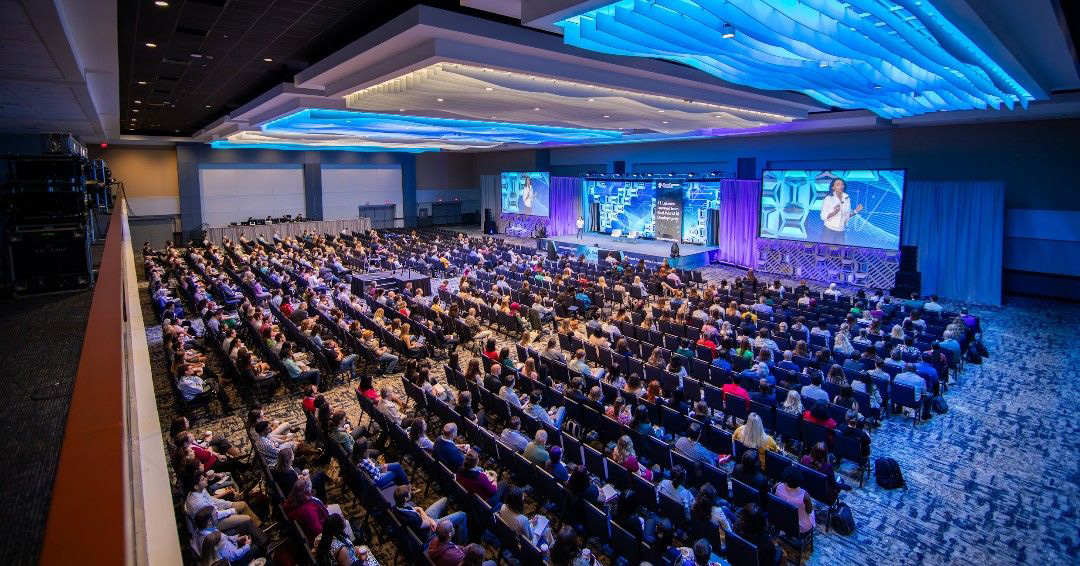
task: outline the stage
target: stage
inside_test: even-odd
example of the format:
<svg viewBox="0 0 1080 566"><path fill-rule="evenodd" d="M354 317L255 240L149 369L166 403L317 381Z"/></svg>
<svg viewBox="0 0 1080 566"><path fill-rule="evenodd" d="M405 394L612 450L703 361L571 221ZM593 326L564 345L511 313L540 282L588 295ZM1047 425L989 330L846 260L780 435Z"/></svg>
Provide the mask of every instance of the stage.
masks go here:
<svg viewBox="0 0 1080 566"><path fill-rule="evenodd" d="M584 233L580 239L573 235L557 236L538 240L539 249L546 250L548 241L554 242L559 253L576 255L585 254L589 260L598 260L605 256L599 252L610 251L619 252L634 261L641 259L660 263L666 258L672 266L686 269L690 269L709 265L718 248L714 247L684 243L679 243L681 254L679 258L670 258L672 241L652 239L629 239L624 237L614 238L608 235L595 233Z"/></svg>

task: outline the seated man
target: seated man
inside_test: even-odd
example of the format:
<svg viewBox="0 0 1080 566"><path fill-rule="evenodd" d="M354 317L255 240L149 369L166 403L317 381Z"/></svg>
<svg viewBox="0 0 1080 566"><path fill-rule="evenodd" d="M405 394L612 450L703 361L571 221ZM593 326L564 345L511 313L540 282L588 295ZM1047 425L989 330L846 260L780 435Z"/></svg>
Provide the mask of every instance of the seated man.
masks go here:
<svg viewBox="0 0 1080 566"><path fill-rule="evenodd" d="M539 429L536 433L533 441L529 443L523 453L523 456L532 463L543 467L547 464L550 458L546 443L548 439L547 432L543 429Z"/></svg>
<svg viewBox="0 0 1080 566"><path fill-rule="evenodd" d="M436 538L430 541L426 553L428 557L435 566L458 566L463 563L465 556L465 548L455 543L451 540L456 533L452 522L446 519L442 519L438 523L436 530Z"/></svg>
<svg viewBox="0 0 1080 566"><path fill-rule="evenodd" d="M687 430L686 436L678 438L675 444L674 449L678 452L694 460L716 466L727 461L728 455L720 458L714 453L702 445L699 440L702 432L700 424L696 423L692 423Z"/></svg>
<svg viewBox="0 0 1080 566"><path fill-rule="evenodd" d="M575 353L574 357L568 365L569 369L576 371L596 379L602 379L606 372L606 368L598 368L594 371L585 360L586 355L584 349L578 349Z"/></svg>
<svg viewBox="0 0 1080 566"><path fill-rule="evenodd" d="M377 489L382 490L392 485L406 486L411 482L399 462L394 462L379 464L373 459L375 451L368 449L368 442L366 438L360 438L356 442L351 456L357 467L367 473L375 485Z"/></svg>
<svg viewBox="0 0 1080 566"><path fill-rule="evenodd" d="M240 531L253 534L227 535L218 530L218 523L215 519L215 506L207 505L196 511L193 521L196 531L193 537L194 547L200 556L203 551L203 541L215 533L219 534L219 540L214 546L214 558L220 560L226 560L232 563L242 563L245 558L254 558L261 551L253 543L257 541L264 546L268 538L260 529L244 528L238 528ZM245 523L248 528L252 525L250 521ZM203 562L212 562L212 560L203 560Z"/></svg>
<svg viewBox="0 0 1080 566"><path fill-rule="evenodd" d="M512 416L509 421L509 425L503 430L499 437L499 440L519 453L524 451L529 444L529 440L521 431L521 419L517 416Z"/></svg>
<svg viewBox="0 0 1080 566"><path fill-rule="evenodd" d="M811 384L802 387L800 393L804 397L819 401L829 402L829 395L821 386L823 382L820 371L815 371L811 376Z"/></svg>
<svg viewBox="0 0 1080 566"><path fill-rule="evenodd" d="M566 410L565 406L553 407L550 409L546 409L541 405L542 395L538 389L534 389L529 396L528 414L540 421L557 429L561 429Z"/></svg>
<svg viewBox="0 0 1080 566"><path fill-rule="evenodd" d="M441 462L451 470L456 470L460 468L464 461L464 451L470 447L466 444L457 444L455 441L458 432L457 425L452 422L445 424L442 430L442 434L434 441L432 451L433 456L436 460Z"/></svg>
<svg viewBox="0 0 1080 566"><path fill-rule="evenodd" d="M397 487L394 492L394 498L395 506L393 511L401 524L411 529L418 537L422 543L426 544L435 537L437 526L437 520L441 518L450 522L456 535L450 537L460 544L468 541L467 531L466 514L460 511L442 517L446 510L448 499L443 497L425 509L413 504L410 486L403 485Z"/></svg>
<svg viewBox="0 0 1080 566"><path fill-rule="evenodd" d="M191 375L183 375L178 383L179 388L185 401L191 401L200 395L212 390L212 389L202 377L193 374Z"/></svg>
<svg viewBox="0 0 1080 566"><path fill-rule="evenodd" d="M498 482L497 472L485 470L479 466L479 456L476 451L471 449L466 453L462 468L456 472L456 481L469 493L478 495L488 503L493 509L497 509L509 484L505 481Z"/></svg>

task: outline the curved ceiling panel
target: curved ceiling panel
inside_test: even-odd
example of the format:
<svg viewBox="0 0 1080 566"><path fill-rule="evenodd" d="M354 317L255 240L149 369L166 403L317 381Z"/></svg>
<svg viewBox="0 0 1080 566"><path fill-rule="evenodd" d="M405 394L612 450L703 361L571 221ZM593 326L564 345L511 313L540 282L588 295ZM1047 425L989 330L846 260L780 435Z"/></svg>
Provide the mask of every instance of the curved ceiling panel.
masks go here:
<svg viewBox="0 0 1080 566"><path fill-rule="evenodd" d="M682 134L701 130L753 128L792 121L792 116L684 99L640 93L521 73L454 63L437 63L350 94L345 98L348 108L372 112L430 115L475 120L491 120L574 128L619 130L629 133Z"/></svg>
<svg viewBox="0 0 1080 566"><path fill-rule="evenodd" d="M764 89L799 91L827 104L843 108L866 108L885 118L895 118L937 111L1025 106L1035 98L940 13L929 0L622 0L558 22L566 43L603 53L662 58L687 64L734 83Z"/></svg>

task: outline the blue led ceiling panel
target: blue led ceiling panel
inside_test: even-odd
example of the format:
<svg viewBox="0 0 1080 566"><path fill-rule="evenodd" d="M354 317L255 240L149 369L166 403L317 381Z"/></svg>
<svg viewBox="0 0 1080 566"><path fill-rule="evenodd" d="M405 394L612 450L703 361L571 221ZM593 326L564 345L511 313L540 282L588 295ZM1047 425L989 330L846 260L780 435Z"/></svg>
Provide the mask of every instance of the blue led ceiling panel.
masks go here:
<svg viewBox="0 0 1080 566"><path fill-rule="evenodd" d="M518 123L451 119L337 110L307 109L269 122L262 126L262 134L268 136L285 136L296 139L337 137L350 140L351 145L391 145L401 147L460 149L497 147L504 144L523 144L532 145L557 142L607 141L619 139L622 135L619 131L558 127Z"/></svg>
<svg viewBox="0 0 1080 566"><path fill-rule="evenodd" d="M622 0L558 22L567 44L611 54L661 58L687 64L731 82L761 89L798 91L831 106L868 109L885 118L895 118L937 111L1025 106L1035 98L926 0Z"/></svg>

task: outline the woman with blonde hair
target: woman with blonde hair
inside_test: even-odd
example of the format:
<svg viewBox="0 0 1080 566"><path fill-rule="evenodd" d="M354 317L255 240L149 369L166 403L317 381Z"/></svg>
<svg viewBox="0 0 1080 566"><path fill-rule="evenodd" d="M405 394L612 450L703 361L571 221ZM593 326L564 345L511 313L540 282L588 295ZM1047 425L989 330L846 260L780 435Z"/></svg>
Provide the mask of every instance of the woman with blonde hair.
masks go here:
<svg viewBox="0 0 1080 566"><path fill-rule="evenodd" d="M611 459L626 469L631 473L635 473L647 480L651 481L652 477L652 472L650 469L640 466L637 460L632 440L628 435L623 435L618 440L612 452Z"/></svg>
<svg viewBox="0 0 1080 566"><path fill-rule="evenodd" d="M664 368L665 364L661 354L661 348L655 347L650 354L645 364L660 368Z"/></svg>
<svg viewBox="0 0 1080 566"><path fill-rule="evenodd" d="M834 342L833 351L847 355L851 355L855 350L850 338L850 332L848 323L843 323L834 338Z"/></svg>
<svg viewBox="0 0 1080 566"><path fill-rule="evenodd" d="M902 340L906 337L905 336L902 326L898 324L895 324L892 329L890 333L890 337L895 339Z"/></svg>
<svg viewBox="0 0 1080 566"><path fill-rule="evenodd" d="M733 434L733 440L740 442L748 448L757 450L763 467L765 464L765 451L778 451L779 447L775 441L770 435L766 434L760 416L753 412L749 414L745 423L737 428ZM788 393L793 393L793 390Z"/></svg>
<svg viewBox="0 0 1080 566"><path fill-rule="evenodd" d="M783 411L791 414L802 415L803 411L803 407L801 402L801 398L798 391L790 390L787 395L786 399L780 407Z"/></svg>

